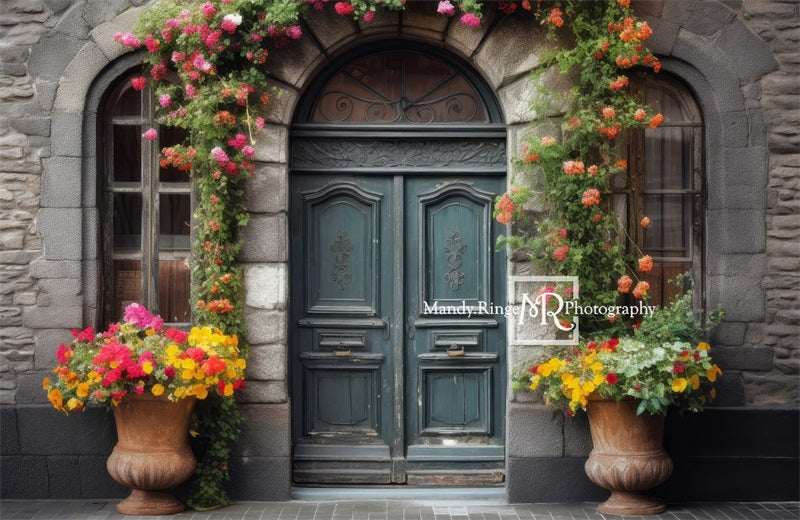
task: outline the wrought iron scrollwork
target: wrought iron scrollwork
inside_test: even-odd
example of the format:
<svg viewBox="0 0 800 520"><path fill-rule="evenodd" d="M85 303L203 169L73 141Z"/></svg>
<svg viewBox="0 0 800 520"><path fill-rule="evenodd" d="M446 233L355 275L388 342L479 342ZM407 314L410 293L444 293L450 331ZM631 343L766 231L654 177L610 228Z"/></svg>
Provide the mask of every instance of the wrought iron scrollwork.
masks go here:
<svg viewBox="0 0 800 520"><path fill-rule="evenodd" d="M336 74L319 97L314 122L339 123L404 124L459 123L485 122L487 115L482 99L467 80L446 63L427 64L433 72L432 85L422 85L418 79L422 71L406 60L410 56L392 60L395 65L383 75L370 74L370 66L374 70L375 64L354 64ZM388 83L383 81L388 78L393 78Z"/></svg>

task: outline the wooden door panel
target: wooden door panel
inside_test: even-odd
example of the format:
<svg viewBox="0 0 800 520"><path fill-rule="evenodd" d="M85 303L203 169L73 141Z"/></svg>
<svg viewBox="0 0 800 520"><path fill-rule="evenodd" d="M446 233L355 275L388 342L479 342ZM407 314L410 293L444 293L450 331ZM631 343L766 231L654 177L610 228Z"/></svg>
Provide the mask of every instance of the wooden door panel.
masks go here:
<svg viewBox="0 0 800 520"><path fill-rule="evenodd" d="M422 278L420 300L432 305L457 306L463 302L472 307L477 307L479 301L486 301L491 293L491 277L490 272L492 247L489 245L493 194L477 190L473 187L462 183L453 183L424 194L418 194L419 272Z"/></svg>
<svg viewBox="0 0 800 520"><path fill-rule="evenodd" d="M307 228L305 260L308 277L306 298L308 314L342 314L377 315L379 270L378 235L380 227L380 194L369 192L351 183L337 183L323 188L302 193Z"/></svg>
<svg viewBox="0 0 800 520"><path fill-rule="evenodd" d="M294 460L294 478L298 482L343 483L387 483L391 476L391 444L395 436L392 415L394 403L394 368L389 333L390 322L382 317L388 312L392 292L380 289L392 276L392 266L387 256L379 253L380 244L394 241L387 201L391 199L391 180L378 177L346 180L320 175L308 175L295 178L292 189L292 262L296 267L292 279L292 337L294 376L292 382L293 399L302 406L302 413L293 414Z"/></svg>
<svg viewBox="0 0 800 520"><path fill-rule="evenodd" d="M406 289L407 311L412 321L406 340L406 409L407 469L409 482L458 484L468 471L473 482L496 482L503 465L505 322L502 316L478 313L482 303L504 302L504 264L492 247L501 228L491 218L493 199L503 188L502 179L481 178L464 181L452 178L426 178L421 176L406 180L406 237L418 237L418 243L406 253Z"/></svg>
<svg viewBox="0 0 800 520"><path fill-rule="evenodd" d="M491 402L488 398L491 394L491 367L466 368L458 366L442 367L420 364L420 378L421 394L424 398L420 412L420 428L423 435L441 435L472 434L487 435L491 433Z"/></svg>
<svg viewBox="0 0 800 520"><path fill-rule="evenodd" d="M331 434L344 435L348 434L379 435L380 364L376 363L367 366L361 365L349 368L341 363L332 364L328 366L307 362L304 365L305 393L304 408L308 415L306 422L308 429L305 435Z"/></svg>

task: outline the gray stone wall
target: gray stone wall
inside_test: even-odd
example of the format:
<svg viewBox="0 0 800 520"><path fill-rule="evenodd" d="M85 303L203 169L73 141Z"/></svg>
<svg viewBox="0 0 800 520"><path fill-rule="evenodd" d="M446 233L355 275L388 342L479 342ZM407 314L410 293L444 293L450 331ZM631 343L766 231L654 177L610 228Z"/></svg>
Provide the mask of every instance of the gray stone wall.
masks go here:
<svg viewBox="0 0 800 520"><path fill-rule="evenodd" d="M766 222L766 264L762 283L766 293L764 322L746 325L744 341L772 348L774 352L773 370L767 373L743 372L747 403L764 404L798 400L798 374L800 370L800 195L800 75L800 5L796 2L758 2L744 1L738 11L749 28L767 43L779 67L745 91L746 103L754 107L760 103L761 111L759 115L766 123L765 145L768 151L768 168Z"/></svg>
<svg viewBox="0 0 800 520"><path fill-rule="evenodd" d="M97 325L97 216L94 125L100 92L114 74L137 61L112 40L113 33L130 31L145 0L6 0L0 13L0 397L3 494L10 496L69 497L114 496L121 492L109 479L96 481L84 476L100 468L111 443L107 420L98 410L66 419L56 414L46 402L40 382L52 364L57 343L69 339L69 328ZM656 30L650 46L664 58L664 68L685 80L703 109L706 126L707 233L706 262L708 307L722 306L728 313L715 338L715 351L726 373L720 388L720 404L786 404L797 400L800 366L800 162L798 158L800 39L799 5L794 1L716 0L642 0L635 6ZM322 67L343 50L377 39L401 37L444 47L468 60L496 90L509 128L509 150L517 150L524 134L557 132L546 115L533 113L524 101L536 86L527 73L538 65L545 39L534 21L488 12L476 30L434 14L433 4L410 3L405 14L383 14L367 25L336 16L328 10L314 14L303 30L309 37L280 50L267 70L279 90L267 126L259 136L257 172L247 188L247 205L252 214L241 258L246 270L248 339L252 346L248 387L241 404L249 420L232 466L240 498L286 498L289 490L290 458L286 320L288 276L287 249L288 129L299 94ZM507 413L509 475L550 475L559 468L578 471L589 446L585 423L570 421L513 395ZM529 482L520 477L517 496L524 497L523 483L544 493L538 497L555 499L553 481ZM510 365L522 362L533 354L531 347L510 348ZM563 89L565 80L547 72L544 80L549 88ZM64 479L76 465L81 468L81 479ZM92 444L76 445L75 438L92 437ZM582 496L592 497L589 485L580 484ZM32 468L21 476L14 468Z"/></svg>

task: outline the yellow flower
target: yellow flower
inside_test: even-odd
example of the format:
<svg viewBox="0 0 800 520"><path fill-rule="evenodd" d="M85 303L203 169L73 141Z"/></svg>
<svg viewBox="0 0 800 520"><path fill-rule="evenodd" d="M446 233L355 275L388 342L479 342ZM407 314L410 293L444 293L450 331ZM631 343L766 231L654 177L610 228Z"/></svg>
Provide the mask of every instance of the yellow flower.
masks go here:
<svg viewBox="0 0 800 520"><path fill-rule="evenodd" d="M190 369L186 369L184 370L183 370L181 375L182 379L187 380L191 380L194 376L195 371Z"/></svg>
<svg viewBox="0 0 800 520"><path fill-rule="evenodd" d="M90 384L85 382L83 383L78 384L76 393L78 397L84 398L88 396L90 388Z"/></svg>
<svg viewBox="0 0 800 520"><path fill-rule="evenodd" d="M603 365L598 361L596 361L591 364L590 368L593 372L598 373L602 371L603 369Z"/></svg>
<svg viewBox="0 0 800 520"><path fill-rule="evenodd" d="M63 409L63 399L61 394L58 389L52 389L48 394L48 398L51 403L55 408L60 410Z"/></svg>
<svg viewBox="0 0 800 520"><path fill-rule="evenodd" d="M235 362L235 366L243 370L246 368L246 361L242 358L237 358Z"/></svg>
<svg viewBox="0 0 800 520"><path fill-rule="evenodd" d="M605 379L603 375L599 373L596 373L594 377L592 381L592 382L595 386L596 387L603 383Z"/></svg>
<svg viewBox="0 0 800 520"><path fill-rule="evenodd" d="M67 403L67 408L70 410L74 410L77 408L79 409L83 407L83 402L76 398L70 398Z"/></svg>
<svg viewBox="0 0 800 520"><path fill-rule="evenodd" d="M151 393L156 396L159 396L163 394L166 388L162 385L157 383L157 384L153 385L151 389Z"/></svg>
<svg viewBox="0 0 800 520"><path fill-rule="evenodd" d="M586 381L588 382L584 382L582 386L582 390L584 395L588 395L592 393L595 389L596 388L595 384L591 381Z"/></svg>
<svg viewBox="0 0 800 520"><path fill-rule="evenodd" d="M146 375L152 373L154 367L153 366L152 362L149 361L145 361L142 365L142 369Z"/></svg>
<svg viewBox="0 0 800 520"><path fill-rule="evenodd" d="M148 328L145 332L145 333L147 336L151 336L155 334L156 332L154 329L150 328Z"/></svg>
<svg viewBox="0 0 800 520"><path fill-rule="evenodd" d="M671 387L673 392L681 393L687 388L688 384L687 378L676 378L672 383Z"/></svg>
<svg viewBox="0 0 800 520"><path fill-rule="evenodd" d="M192 359L191 358L187 358L181 361L181 367L184 369L194 370L196 366L196 362Z"/></svg>
<svg viewBox="0 0 800 520"><path fill-rule="evenodd" d="M562 374L561 379L562 383L570 387L570 383L575 379L573 374L568 372L566 372Z"/></svg>
<svg viewBox="0 0 800 520"><path fill-rule="evenodd" d="M710 350L710 348L711 348L709 344L705 342L700 342L697 347L698 352L699 351L706 350Z"/></svg>
<svg viewBox="0 0 800 520"><path fill-rule="evenodd" d="M208 390L205 385L201 384L195 384L191 390L191 394L195 395L199 399L205 399L208 395Z"/></svg>
<svg viewBox="0 0 800 520"><path fill-rule="evenodd" d="M693 390L697 390L700 386L700 379L698 374L693 374L689 379L689 383L690 383Z"/></svg>
<svg viewBox="0 0 800 520"><path fill-rule="evenodd" d="M536 375L531 380L530 390L535 390L538 386L540 380L540 376Z"/></svg>
<svg viewBox="0 0 800 520"><path fill-rule="evenodd" d="M713 364L711 368L707 370L707 376L708 380L712 383L716 381L718 375L722 375L722 372L716 364Z"/></svg>
<svg viewBox="0 0 800 520"><path fill-rule="evenodd" d="M225 396L232 396L234 391L233 386L231 383L227 383L225 386L223 394Z"/></svg>

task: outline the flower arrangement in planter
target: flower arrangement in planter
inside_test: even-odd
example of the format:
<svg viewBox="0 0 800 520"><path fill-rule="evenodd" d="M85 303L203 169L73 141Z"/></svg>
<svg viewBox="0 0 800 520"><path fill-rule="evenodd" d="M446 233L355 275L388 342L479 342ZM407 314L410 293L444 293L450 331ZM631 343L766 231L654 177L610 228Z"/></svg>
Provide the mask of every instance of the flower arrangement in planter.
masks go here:
<svg viewBox="0 0 800 520"><path fill-rule="evenodd" d="M55 378L46 377L43 384L52 406L65 413L83 410L87 404L110 404L115 407L129 394L141 395L147 391L156 396L164 396L171 401L192 397L202 400L208 397L210 392L225 396L233 395L234 391L244 387L244 370L247 362L239 356L238 339L235 335L226 335L210 327L193 327L189 333L172 328L164 328L163 320L158 316L153 316L142 305L132 304L126 308L123 322L110 324L105 332L95 334L91 327L81 331L73 330L74 341L69 345L61 344L57 351L58 366L53 370Z"/></svg>
<svg viewBox="0 0 800 520"><path fill-rule="evenodd" d="M229 397L244 386L245 360L240 356L237 335L225 335L218 329L210 327L194 327L188 332L164 327L163 320L135 302L126 308L123 321L109 325L106 331L95 334L92 328L72 331L74 339L70 345L60 344L57 351L58 366L52 371L56 376L44 378L43 386L52 405L64 413L84 410L88 404L109 404L113 410L117 428L118 441L107 462L108 471L114 479L132 489L131 495L117 505L117 511L124 514L145 515L173 514L184 509L183 504L164 491L186 480L195 471L196 461L188 443L190 415L197 400L204 400L213 394Z"/></svg>
<svg viewBox="0 0 800 520"><path fill-rule="evenodd" d="M612 400L633 399L637 402L637 414L647 413L665 415L671 406L691 412L698 412L717 395L712 385L722 372L711 358L711 347L703 338L704 327L693 318L690 290L669 304L644 317L640 325L631 336L613 337L601 340L583 340L580 345L566 348L538 364L531 366L527 373L518 375L515 381L516 388L520 389L527 385L529 389L541 391L546 402L555 407L566 409L569 415L587 407L589 397L594 394Z"/></svg>

